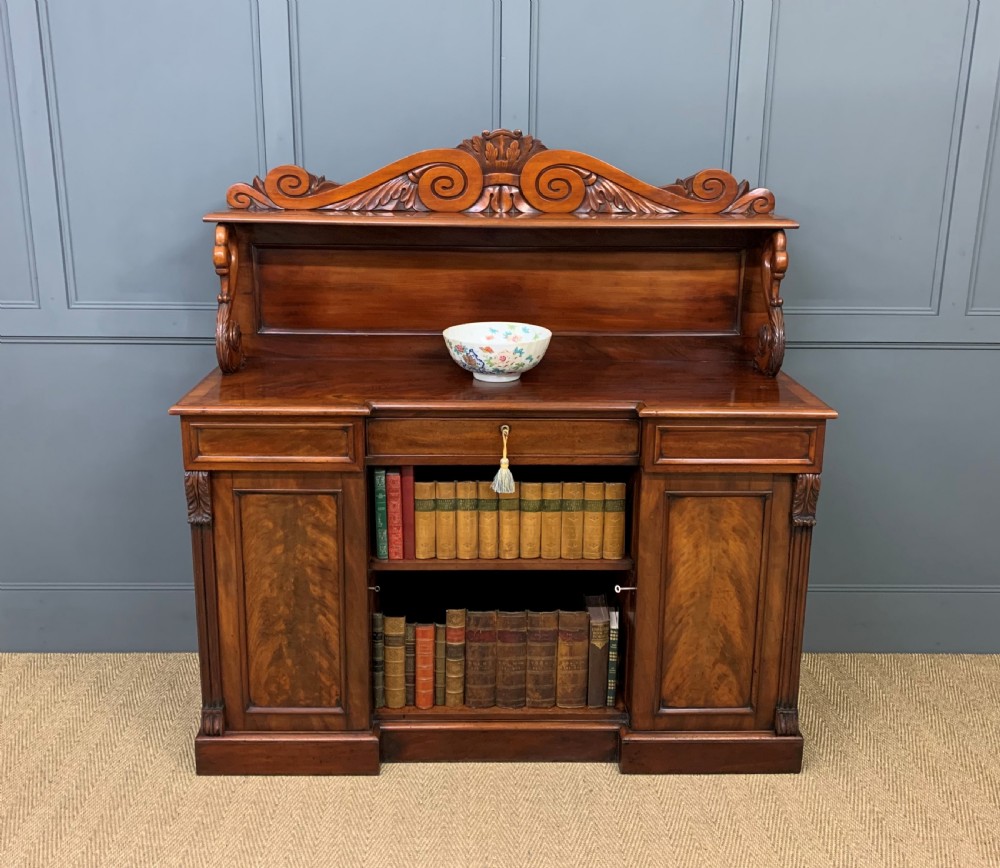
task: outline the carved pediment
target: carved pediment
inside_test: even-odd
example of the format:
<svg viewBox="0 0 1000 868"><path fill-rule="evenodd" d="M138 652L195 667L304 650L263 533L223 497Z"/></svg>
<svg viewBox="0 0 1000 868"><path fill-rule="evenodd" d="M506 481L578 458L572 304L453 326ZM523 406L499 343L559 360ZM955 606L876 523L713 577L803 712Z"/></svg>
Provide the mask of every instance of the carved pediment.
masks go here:
<svg viewBox="0 0 1000 868"><path fill-rule="evenodd" d="M275 168L264 178L231 186L226 197L231 208L245 210L306 210L340 212L426 212L506 214L588 214L730 215L749 216L773 214L774 196L764 188L753 188L721 169L708 169L664 187L650 185L601 160L576 151L547 149L540 141L517 130L500 129L467 139L454 148L425 150L396 161L360 179L340 185L292 164Z"/></svg>

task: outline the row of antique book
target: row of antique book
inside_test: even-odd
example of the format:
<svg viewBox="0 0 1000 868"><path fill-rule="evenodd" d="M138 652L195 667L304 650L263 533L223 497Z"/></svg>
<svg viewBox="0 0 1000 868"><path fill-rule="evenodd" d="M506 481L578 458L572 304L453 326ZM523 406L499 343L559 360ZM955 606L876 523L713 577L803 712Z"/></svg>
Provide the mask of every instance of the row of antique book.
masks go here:
<svg viewBox="0 0 1000 868"><path fill-rule="evenodd" d="M420 559L532 558L555 559L619 559L625 556L625 482L520 482L512 494L497 494L486 481L414 481L412 466L395 470L375 469L375 500L376 558L393 560Z"/></svg>
<svg viewBox="0 0 1000 868"><path fill-rule="evenodd" d="M446 610L446 624L419 624L378 612L372 615L374 707L430 709L434 706L485 708L495 706L509 708L573 708L614 706L617 686L618 656L618 611L607 607L604 595L585 598L587 611L488 611Z"/></svg>

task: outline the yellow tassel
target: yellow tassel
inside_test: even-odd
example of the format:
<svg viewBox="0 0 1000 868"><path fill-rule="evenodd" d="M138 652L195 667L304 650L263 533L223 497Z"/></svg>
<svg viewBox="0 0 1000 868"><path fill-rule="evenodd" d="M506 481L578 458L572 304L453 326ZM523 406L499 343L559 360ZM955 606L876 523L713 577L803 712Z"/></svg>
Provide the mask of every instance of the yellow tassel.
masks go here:
<svg viewBox="0 0 1000 868"><path fill-rule="evenodd" d="M507 442L510 431L509 425L502 425L500 429L503 440L503 451L499 469L490 486L495 492L503 494L510 494L515 492L515 486L513 476L509 469L509 461L507 455Z"/></svg>

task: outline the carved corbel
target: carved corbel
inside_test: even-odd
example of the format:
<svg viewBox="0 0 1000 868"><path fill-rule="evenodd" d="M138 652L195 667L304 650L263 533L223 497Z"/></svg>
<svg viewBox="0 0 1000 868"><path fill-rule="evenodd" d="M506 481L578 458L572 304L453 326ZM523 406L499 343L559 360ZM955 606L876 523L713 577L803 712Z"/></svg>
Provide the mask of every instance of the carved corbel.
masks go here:
<svg viewBox="0 0 1000 868"><path fill-rule="evenodd" d="M761 258L761 279L768 322L762 325L758 333L758 344L754 359L755 367L761 372L769 376L776 376L782 365L785 349L785 331L783 313L783 301L780 295L780 283L786 272L788 261L785 232L780 230L773 233L764 246Z"/></svg>
<svg viewBox="0 0 1000 868"><path fill-rule="evenodd" d="M202 718L200 730L200 735L215 737L223 736L225 732L225 718L224 705L221 701L216 703L203 706L202 711Z"/></svg>
<svg viewBox="0 0 1000 868"><path fill-rule="evenodd" d="M776 735L796 736L800 734L797 707L808 574L812 534L816 521L816 512L821 480L819 474L800 474L795 476L791 510L791 522L792 526L787 588L784 632L786 645L783 651L779 684L779 699L776 707L774 724Z"/></svg>
<svg viewBox="0 0 1000 868"><path fill-rule="evenodd" d="M186 472L184 477L188 516L188 522L192 525L209 525L212 521L210 482L209 472L204 471Z"/></svg>
<svg viewBox="0 0 1000 868"><path fill-rule="evenodd" d="M239 370L244 361L241 344L241 336L240 327L233 317L232 302L233 304L232 285L235 281L238 267L238 244L225 224L218 224L216 228L213 258L215 269L220 279L221 290L217 300L218 306L216 328L216 347L219 367L225 373L231 373Z"/></svg>

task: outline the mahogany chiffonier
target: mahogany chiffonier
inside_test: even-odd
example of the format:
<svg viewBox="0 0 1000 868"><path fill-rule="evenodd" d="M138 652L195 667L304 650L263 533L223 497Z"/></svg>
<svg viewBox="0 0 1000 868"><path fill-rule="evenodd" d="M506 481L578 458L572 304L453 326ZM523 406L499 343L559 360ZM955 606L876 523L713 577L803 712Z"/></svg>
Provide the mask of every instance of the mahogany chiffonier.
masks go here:
<svg viewBox="0 0 1000 868"><path fill-rule="evenodd" d="M496 130L449 147L415 153L351 183L335 184L290 165L228 190L228 210L205 216L215 227L214 265L221 281L216 332L218 367L171 409L181 421L188 513L192 533L203 705L195 752L199 773L377 773L382 761L477 760L616 760L624 773L796 772L804 753L797 704L808 565L829 407L780 371L785 343L780 282L787 268L786 232L798 224L774 214L774 196L714 168L658 188L584 153L551 149L520 131ZM596 708L376 707L372 684L372 612L439 620L471 595L486 608L570 608L586 594L603 593L620 611L620 676L612 705ZM513 473L618 480L626 484L626 551L614 560L380 560L374 556L373 469L412 465L418 478L491 478L498 464L501 425L510 426L509 455ZM547 326L554 334L545 359L514 384L479 383L449 358L440 331L454 323L507 319Z"/></svg>

